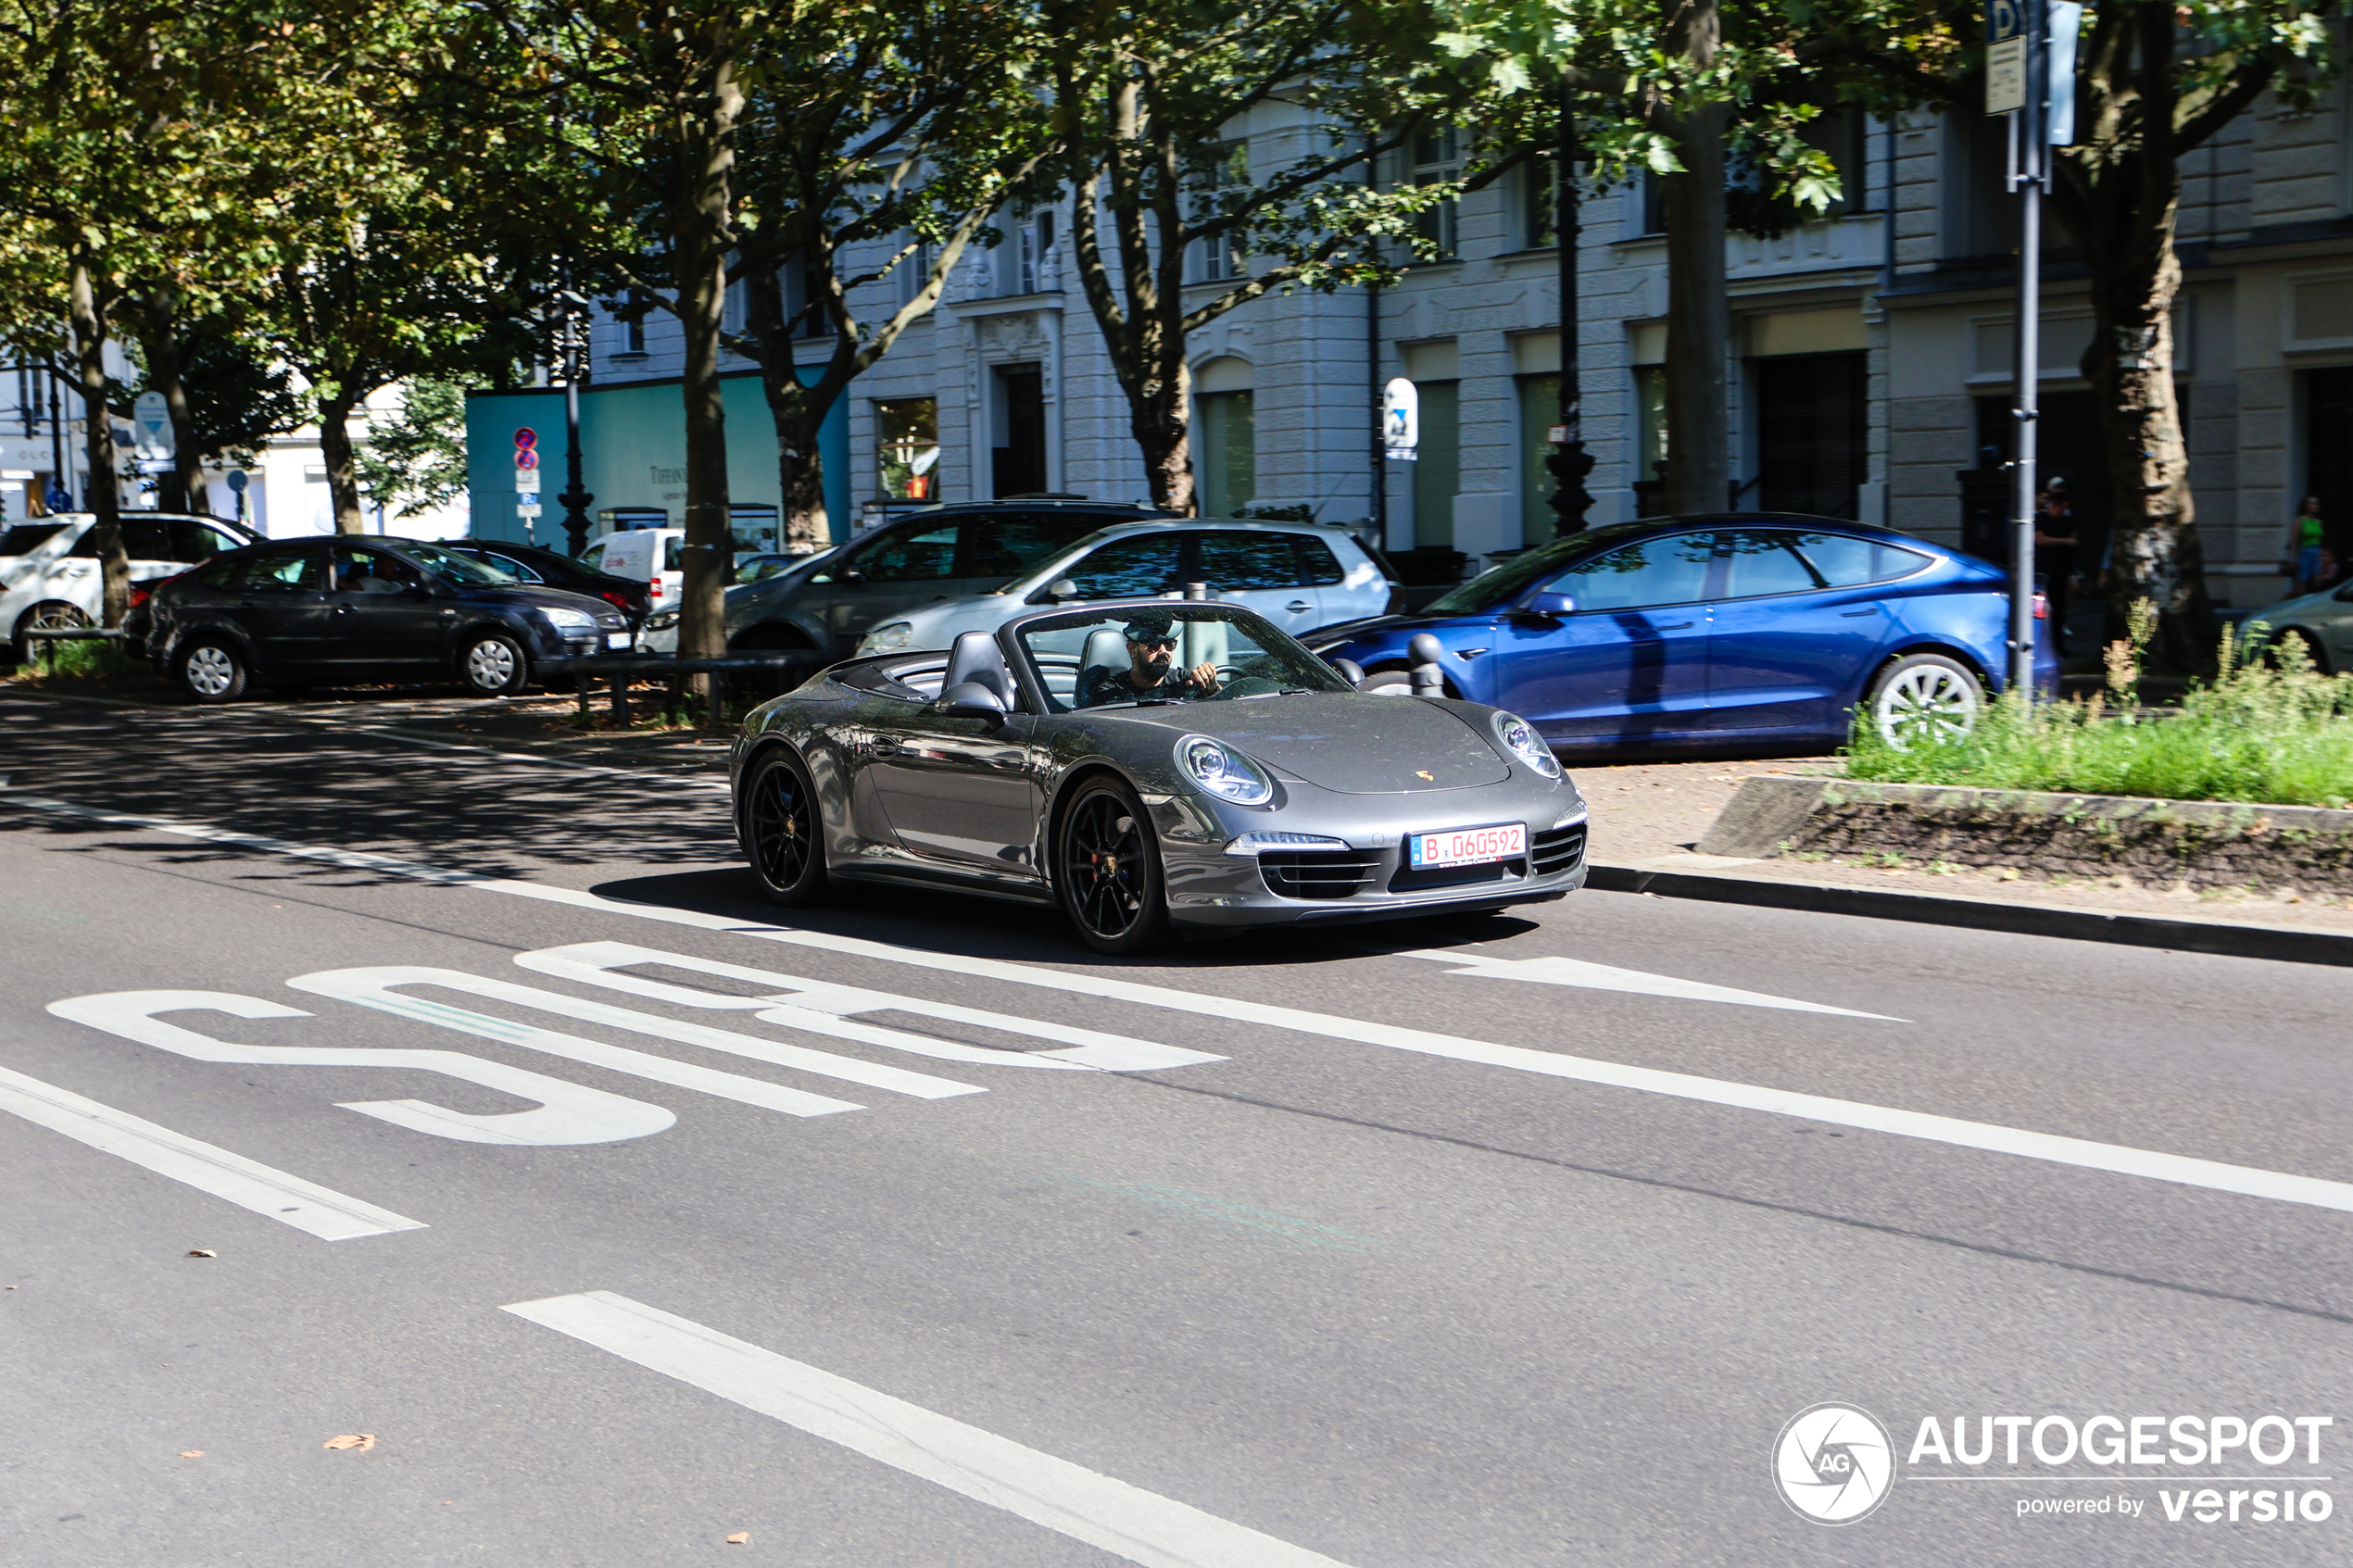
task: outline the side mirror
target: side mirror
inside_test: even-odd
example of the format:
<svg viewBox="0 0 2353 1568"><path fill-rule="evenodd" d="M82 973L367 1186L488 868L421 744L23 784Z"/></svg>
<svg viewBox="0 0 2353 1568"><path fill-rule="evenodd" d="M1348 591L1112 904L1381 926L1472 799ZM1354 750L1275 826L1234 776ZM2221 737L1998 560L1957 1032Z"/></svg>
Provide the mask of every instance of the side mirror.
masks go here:
<svg viewBox="0 0 2353 1568"><path fill-rule="evenodd" d="M1577 612L1578 605L1572 595L1552 592L1541 592L1529 596L1522 608L1527 613L1554 618L1564 617Z"/></svg>
<svg viewBox="0 0 2353 1568"><path fill-rule="evenodd" d="M1006 715L1007 709L994 692L977 682L966 682L946 688L935 706L935 710L946 717L1000 719Z"/></svg>
<svg viewBox="0 0 2353 1568"><path fill-rule="evenodd" d="M1335 658L1326 660L1331 669L1353 686L1361 687L1365 678L1365 672L1360 665L1354 661L1344 658Z"/></svg>
<svg viewBox="0 0 2353 1568"><path fill-rule="evenodd" d="M1056 602L1067 599L1075 599L1080 597L1078 586L1073 579L1065 577L1056 580L1049 585L1048 592Z"/></svg>

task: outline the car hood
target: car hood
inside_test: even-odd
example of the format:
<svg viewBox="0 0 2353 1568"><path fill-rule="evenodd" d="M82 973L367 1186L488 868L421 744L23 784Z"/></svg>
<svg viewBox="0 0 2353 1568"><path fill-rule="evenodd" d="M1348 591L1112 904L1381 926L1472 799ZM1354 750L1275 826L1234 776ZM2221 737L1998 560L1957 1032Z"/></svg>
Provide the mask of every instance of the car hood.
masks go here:
<svg viewBox="0 0 2353 1568"><path fill-rule="evenodd" d="M1510 767L1477 726L1478 717L1423 699L1335 693L1199 702L1113 710L1121 721L1164 730L1172 746L1178 735L1196 733L1223 741L1288 778L1341 794L1395 794L1472 787L1501 783L1510 776Z"/></svg>
<svg viewBox="0 0 2353 1568"><path fill-rule="evenodd" d="M2257 609L2244 618L2240 624L2246 626L2259 622L2274 626L2299 616L2328 613L2334 609L2335 588L2329 588L2313 594L2303 596Z"/></svg>

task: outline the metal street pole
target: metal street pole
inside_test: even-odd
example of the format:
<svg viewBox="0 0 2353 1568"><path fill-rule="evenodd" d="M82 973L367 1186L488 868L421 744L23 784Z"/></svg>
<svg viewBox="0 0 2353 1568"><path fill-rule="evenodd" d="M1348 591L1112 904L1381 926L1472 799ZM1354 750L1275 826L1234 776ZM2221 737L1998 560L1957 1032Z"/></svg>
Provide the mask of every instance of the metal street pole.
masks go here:
<svg viewBox="0 0 2353 1568"><path fill-rule="evenodd" d="M557 498L564 508L563 524L569 554L577 557L586 548L590 526L586 509L595 497L584 488L580 429L580 385L588 371L587 336L582 299L573 291L570 260L566 260L560 301L563 308L562 346L565 383L566 450L567 487Z"/></svg>
<svg viewBox="0 0 2353 1568"><path fill-rule="evenodd" d="M1579 358L1579 244L1580 230L1576 176L1578 144L1573 92L1565 82L1561 89L1555 153L1556 166L1554 226L1558 256L1559 332L1559 421L1554 449L1544 460L1557 485L1550 502L1556 514L1554 528L1557 537L1582 533L1592 500L1585 483L1595 464L1582 439Z"/></svg>
<svg viewBox="0 0 2353 1568"><path fill-rule="evenodd" d="M2011 114L2009 184L2021 197L2021 220L2014 362L2014 501L2008 683L2025 702L2033 701L2035 537L2038 488L2039 349L2041 203L2049 163L2046 119L2045 0L2020 0L2024 13L2024 103Z"/></svg>

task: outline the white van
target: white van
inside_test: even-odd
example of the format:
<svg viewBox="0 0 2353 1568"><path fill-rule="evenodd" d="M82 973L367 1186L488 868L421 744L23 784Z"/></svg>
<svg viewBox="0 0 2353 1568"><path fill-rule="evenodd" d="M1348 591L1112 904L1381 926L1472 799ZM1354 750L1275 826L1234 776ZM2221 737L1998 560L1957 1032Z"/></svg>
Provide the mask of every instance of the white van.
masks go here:
<svg viewBox="0 0 2353 1568"><path fill-rule="evenodd" d="M648 528L610 533L592 542L580 559L588 567L615 575L647 583L654 613L678 605L682 592L685 530L677 528Z"/></svg>

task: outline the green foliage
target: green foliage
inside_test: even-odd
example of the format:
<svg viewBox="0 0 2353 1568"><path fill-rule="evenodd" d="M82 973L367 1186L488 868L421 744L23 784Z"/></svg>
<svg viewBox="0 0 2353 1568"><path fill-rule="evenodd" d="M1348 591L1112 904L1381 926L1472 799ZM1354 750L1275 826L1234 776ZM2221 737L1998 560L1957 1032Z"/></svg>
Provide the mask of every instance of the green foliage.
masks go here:
<svg viewBox="0 0 2353 1568"><path fill-rule="evenodd" d="M466 491L465 390L459 383L444 377L420 376L403 384L401 412L392 419L371 422L367 440L359 448L357 460L361 493L392 518L440 507Z"/></svg>
<svg viewBox="0 0 2353 1568"><path fill-rule="evenodd" d="M1967 737L1898 750L1881 742L1868 722L1858 722L1848 756L1848 774L1856 779L2089 794L2343 808L2353 803L2353 673L2322 676L2299 643L2285 639L2264 659L2246 659L2227 633L2220 650L2220 674L2190 691L2176 713L2159 715L2109 707L2105 696L2030 708L2007 693ZM2130 694L2138 676L2136 657L2124 644L2125 652L2110 661L2114 689Z"/></svg>

